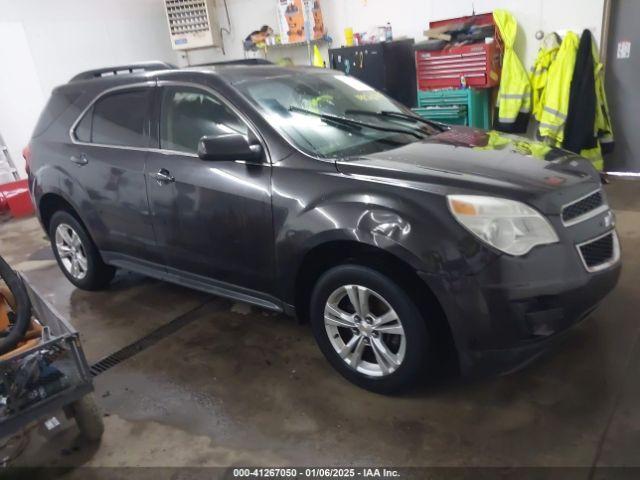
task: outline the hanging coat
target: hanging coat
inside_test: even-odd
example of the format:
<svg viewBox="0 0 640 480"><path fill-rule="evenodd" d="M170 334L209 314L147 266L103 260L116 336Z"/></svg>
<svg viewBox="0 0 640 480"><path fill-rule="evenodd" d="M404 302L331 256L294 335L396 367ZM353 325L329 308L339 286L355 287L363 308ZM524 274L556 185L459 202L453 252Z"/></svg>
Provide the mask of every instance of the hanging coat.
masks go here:
<svg viewBox="0 0 640 480"><path fill-rule="evenodd" d="M544 94L546 89L548 78L548 70L555 59L560 46L561 40L559 36L555 33L551 33L545 37L539 50L538 54L531 71L530 80L532 88L532 113L535 119L540 121L544 102Z"/></svg>
<svg viewBox="0 0 640 480"><path fill-rule="evenodd" d="M604 92L602 73L603 68L598 59L598 53L590 31L584 30L580 42L571 86L569 108L563 143L563 148L589 158L597 170L602 170L603 164L601 142L610 149L613 144L613 138L606 99Z"/></svg>
<svg viewBox="0 0 640 480"><path fill-rule="evenodd" d="M592 40L590 30L584 30L580 40L570 90L569 105L562 147L579 155L581 150L595 148L597 144L597 138L594 130L596 113L596 105L595 68L592 50Z"/></svg>
<svg viewBox="0 0 640 480"><path fill-rule="evenodd" d="M517 22L511 14L504 10L495 10L493 14L494 20L502 38L505 47L497 104L498 112L497 112L495 128L500 131L516 133L522 133L526 132L531 110L531 86L528 74L514 50L514 44L517 32Z"/></svg>
<svg viewBox="0 0 640 480"><path fill-rule="evenodd" d="M573 32L568 32L565 36L559 49L555 60L551 65L548 72L548 78L543 101L539 129L539 134L549 144L555 146L561 146L564 138L564 129L568 113L570 92L579 41L578 36Z"/></svg>
<svg viewBox="0 0 640 480"><path fill-rule="evenodd" d="M595 66L595 76L597 104L596 113L596 131L601 148L602 154L612 153L615 147L613 130L606 94L604 83L604 65L599 62L599 54L594 41L593 46L593 51Z"/></svg>
<svg viewBox="0 0 640 480"><path fill-rule="evenodd" d="M590 150L585 149L581 151L581 155L591 159L596 169L602 170L604 166L602 155L613 152L615 146L612 126L604 84L604 67L599 61L599 53L594 41L592 43L592 52L595 70L594 70L596 93L596 102L595 133L598 139L598 147Z"/></svg>

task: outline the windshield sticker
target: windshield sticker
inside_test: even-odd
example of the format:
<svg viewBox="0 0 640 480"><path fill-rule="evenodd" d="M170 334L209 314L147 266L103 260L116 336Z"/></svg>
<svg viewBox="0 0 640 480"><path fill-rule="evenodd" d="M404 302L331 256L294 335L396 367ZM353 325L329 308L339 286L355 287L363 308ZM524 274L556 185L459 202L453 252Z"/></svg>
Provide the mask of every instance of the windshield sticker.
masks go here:
<svg viewBox="0 0 640 480"><path fill-rule="evenodd" d="M356 90L360 92L373 91L374 89L357 79L353 77L340 75L333 76L338 80L342 82Z"/></svg>
<svg viewBox="0 0 640 480"><path fill-rule="evenodd" d="M382 97L382 94L374 90L371 90L373 91L360 93L355 95L355 97L359 100L363 102L374 102L380 100L380 97Z"/></svg>

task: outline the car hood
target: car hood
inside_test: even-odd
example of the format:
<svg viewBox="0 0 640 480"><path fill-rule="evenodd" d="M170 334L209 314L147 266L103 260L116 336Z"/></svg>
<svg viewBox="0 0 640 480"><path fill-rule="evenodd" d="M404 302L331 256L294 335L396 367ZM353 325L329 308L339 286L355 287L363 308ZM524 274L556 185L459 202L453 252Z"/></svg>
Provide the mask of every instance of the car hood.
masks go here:
<svg viewBox="0 0 640 480"><path fill-rule="evenodd" d="M337 161L337 167L340 172L380 182L444 193L477 193L513 198L533 204L546 213L558 213L563 205L600 187L599 175L588 161L570 152L522 137L463 127L454 127L449 130L402 147L378 153Z"/></svg>

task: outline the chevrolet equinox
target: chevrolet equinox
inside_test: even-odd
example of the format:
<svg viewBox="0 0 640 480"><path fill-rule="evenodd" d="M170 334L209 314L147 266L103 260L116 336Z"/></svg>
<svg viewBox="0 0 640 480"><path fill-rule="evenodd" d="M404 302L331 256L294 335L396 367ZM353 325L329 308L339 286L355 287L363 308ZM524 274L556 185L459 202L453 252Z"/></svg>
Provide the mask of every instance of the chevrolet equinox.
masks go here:
<svg viewBox="0 0 640 480"><path fill-rule="evenodd" d="M589 314L615 285L621 269L619 241L599 176L589 162L574 154L523 138L427 121L357 79L331 70L266 66L233 66L179 69L160 61L84 72L53 91L25 151L32 197L62 272L78 288L93 290L108 286L117 267L298 317L310 323L319 347L333 367L351 382L376 392L398 391L444 368L443 356L452 357L463 375L506 372L524 364L544 351L560 334Z"/></svg>

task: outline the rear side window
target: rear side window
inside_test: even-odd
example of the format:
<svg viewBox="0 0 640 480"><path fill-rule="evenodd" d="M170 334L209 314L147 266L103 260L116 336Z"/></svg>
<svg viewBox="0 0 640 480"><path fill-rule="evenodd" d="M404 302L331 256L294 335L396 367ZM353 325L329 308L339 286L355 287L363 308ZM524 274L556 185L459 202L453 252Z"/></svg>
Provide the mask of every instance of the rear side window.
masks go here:
<svg viewBox="0 0 640 480"><path fill-rule="evenodd" d="M150 89L140 89L129 91L125 91L109 94L101 98L89 109L76 127L75 136L80 141L97 144L132 147L147 147L149 140L147 133L149 120L148 116Z"/></svg>

